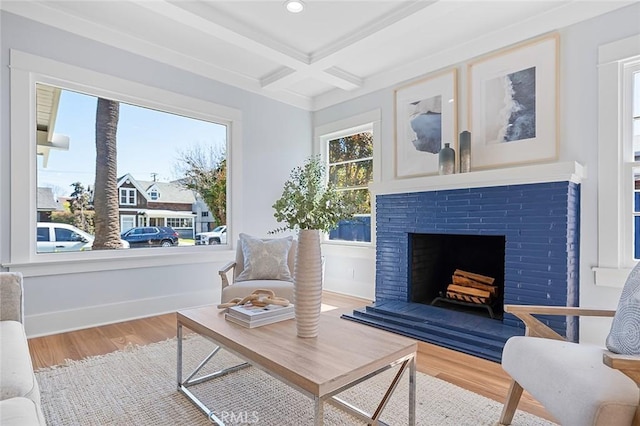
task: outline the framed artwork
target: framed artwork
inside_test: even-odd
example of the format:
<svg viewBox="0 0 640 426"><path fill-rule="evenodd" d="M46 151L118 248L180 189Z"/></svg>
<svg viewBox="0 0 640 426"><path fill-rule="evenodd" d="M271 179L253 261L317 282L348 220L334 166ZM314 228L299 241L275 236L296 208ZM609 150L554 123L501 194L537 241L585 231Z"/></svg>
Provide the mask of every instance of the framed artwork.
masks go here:
<svg viewBox="0 0 640 426"><path fill-rule="evenodd" d="M401 87L395 90L395 125L396 129L395 142L395 177L400 178L436 174L438 173L438 153L445 143L449 143L452 148L457 149L457 70L453 69Z"/></svg>
<svg viewBox="0 0 640 426"><path fill-rule="evenodd" d="M549 161L557 158L558 128L558 50L559 36L554 34L513 47L468 64L469 109L468 113L471 135L471 170L524 163Z"/></svg>

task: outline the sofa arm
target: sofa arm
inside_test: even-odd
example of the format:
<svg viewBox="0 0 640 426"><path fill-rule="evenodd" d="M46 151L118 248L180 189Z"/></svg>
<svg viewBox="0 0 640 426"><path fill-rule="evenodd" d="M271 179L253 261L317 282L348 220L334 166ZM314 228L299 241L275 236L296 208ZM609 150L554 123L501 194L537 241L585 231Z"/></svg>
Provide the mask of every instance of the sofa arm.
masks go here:
<svg viewBox="0 0 640 426"><path fill-rule="evenodd" d="M0 272L0 320L13 320L23 323L23 277L21 273L7 272Z"/></svg>
<svg viewBox="0 0 640 426"><path fill-rule="evenodd" d="M231 261L220 269L219 272L222 282L222 289L230 285L227 274L230 270L234 269L236 265L236 261Z"/></svg>

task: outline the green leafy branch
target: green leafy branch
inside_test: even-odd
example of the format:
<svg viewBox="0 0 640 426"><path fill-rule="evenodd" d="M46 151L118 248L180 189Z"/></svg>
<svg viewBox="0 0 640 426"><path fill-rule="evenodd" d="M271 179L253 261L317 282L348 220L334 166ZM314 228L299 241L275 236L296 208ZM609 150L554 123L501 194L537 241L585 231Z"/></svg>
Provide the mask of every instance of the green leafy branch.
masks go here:
<svg viewBox="0 0 640 426"><path fill-rule="evenodd" d="M285 182L281 198L272 205L275 211L274 216L278 222L282 222L286 226L275 229L272 233L289 230L306 229L319 230L323 232L328 232L337 227L341 220L349 218L353 215L353 208L347 203L333 183L327 183L325 165L317 155L306 160L303 166L297 166L292 170L289 180Z"/></svg>

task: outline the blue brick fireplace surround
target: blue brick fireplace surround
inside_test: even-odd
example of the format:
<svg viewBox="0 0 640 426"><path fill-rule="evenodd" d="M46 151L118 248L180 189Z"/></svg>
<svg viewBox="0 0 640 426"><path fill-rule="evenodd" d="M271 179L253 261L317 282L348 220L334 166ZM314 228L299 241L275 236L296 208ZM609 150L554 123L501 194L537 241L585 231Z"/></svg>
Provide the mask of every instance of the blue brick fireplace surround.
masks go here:
<svg viewBox="0 0 640 426"><path fill-rule="evenodd" d="M412 303L411 241L414 234L439 234L485 236L501 236L505 239L504 262L504 304L532 304L566 306L578 306L579 224L580 185L570 181L562 181L472 188L384 194L376 195L376 299L374 304L344 317L495 361L500 361L502 348L507 337L524 333L522 322L507 312L502 319L494 319L474 313L462 312L441 305L433 306L422 303ZM540 318L559 333L574 341L578 338L577 320L550 316Z"/></svg>

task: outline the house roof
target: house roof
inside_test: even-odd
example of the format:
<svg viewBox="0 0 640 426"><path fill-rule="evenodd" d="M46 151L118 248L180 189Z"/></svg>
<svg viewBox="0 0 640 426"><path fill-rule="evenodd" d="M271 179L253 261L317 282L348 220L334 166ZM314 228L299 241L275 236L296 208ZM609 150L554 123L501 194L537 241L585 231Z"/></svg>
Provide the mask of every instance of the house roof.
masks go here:
<svg viewBox="0 0 640 426"><path fill-rule="evenodd" d="M136 179L129 173L128 173L118 178L118 187L129 181L148 201L162 203L177 203L192 204L197 200L192 190L185 189L174 182L145 181ZM151 200L148 194L153 187L159 191L159 198L156 200Z"/></svg>
<svg viewBox="0 0 640 426"><path fill-rule="evenodd" d="M185 189L174 183L168 182L138 181L138 184L148 192L153 187L157 188L160 197L156 200L148 200L151 201L169 203L186 203L193 204L196 200L193 191Z"/></svg>
<svg viewBox="0 0 640 426"><path fill-rule="evenodd" d="M54 211L59 209L59 204L56 200L53 193L52 188L38 187L37 190L37 211Z"/></svg>
<svg viewBox="0 0 640 426"><path fill-rule="evenodd" d="M65 135L58 134L54 132L57 115L61 89L51 86L37 83L36 86L36 120L37 132L36 136L37 144L37 154L42 156L42 168L48 167L48 161L51 150L68 150L70 142L69 137Z"/></svg>

